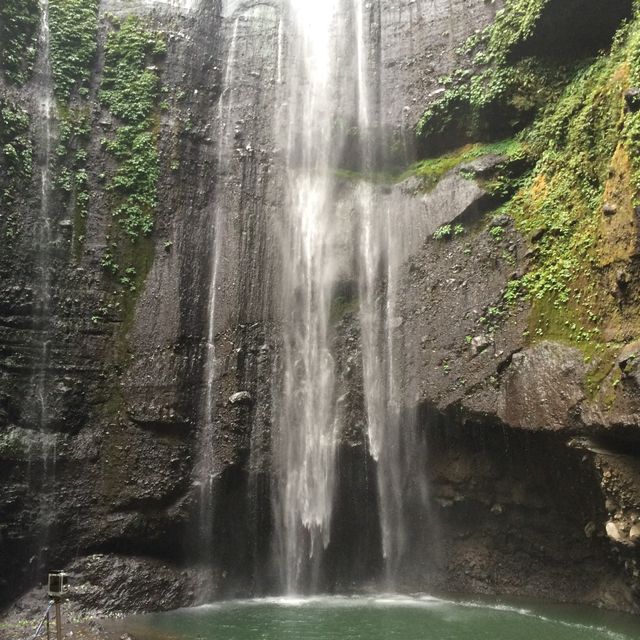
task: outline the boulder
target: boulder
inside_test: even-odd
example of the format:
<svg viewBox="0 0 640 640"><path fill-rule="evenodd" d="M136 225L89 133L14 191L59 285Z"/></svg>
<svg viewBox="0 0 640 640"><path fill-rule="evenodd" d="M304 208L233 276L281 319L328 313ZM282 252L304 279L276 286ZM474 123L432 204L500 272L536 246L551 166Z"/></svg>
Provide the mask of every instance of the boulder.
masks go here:
<svg viewBox="0 0 640 640"><path fill-rule="evenodd" d="M613 521L608 521L605 526L606 533L608 537L612 540L616 542L620 542L624 541L625 537L618 524Z"/></svg>
<svg viewBox="0 0 640 640"><path fill-rule="evenodd" d="M484 335L480 335L475 337L471 340L471 353L473 357L477 356L488 348L492 344L492 340L488 336Z"/></svg>
<svg viewBox="0 0 640 640"><path fill-rule="evenodd" d="M245 391L241 391L233 394L229 399L229 403L233 405L245 405L245 406L253 404L253 398L249 392Z"/></svg>

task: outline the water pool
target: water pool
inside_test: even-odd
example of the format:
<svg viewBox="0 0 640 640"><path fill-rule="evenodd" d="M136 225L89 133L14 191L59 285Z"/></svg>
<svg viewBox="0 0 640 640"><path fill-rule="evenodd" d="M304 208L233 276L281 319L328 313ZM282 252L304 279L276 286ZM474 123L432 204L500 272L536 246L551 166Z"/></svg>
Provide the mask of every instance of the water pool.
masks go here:
<svg viewBox="0 0 640 640"><path fill-rule="evenodd" d="M405 597L395 596L356 597L280 598L225 602L167 613L131 617L118 623L120 628L139 640L166 638L182 640L493 640L636 640L640 637L640 621L634 617L580 607L534 604L521 604L439 599L428 596Z"/></svg>

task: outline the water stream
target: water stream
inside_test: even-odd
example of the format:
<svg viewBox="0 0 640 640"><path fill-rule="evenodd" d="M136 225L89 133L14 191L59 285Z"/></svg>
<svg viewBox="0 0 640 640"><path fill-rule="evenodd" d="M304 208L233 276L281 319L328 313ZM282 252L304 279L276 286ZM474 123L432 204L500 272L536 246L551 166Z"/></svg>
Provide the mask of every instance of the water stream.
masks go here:
<svg viewBox="0 0 640 640"><path fill-rule="evenodd" d="M335 281L335 263L333 256L332 220L334 179L331 170L335 165L336 142L334 135L336 59L333 36L339 5L337 0L318 2L290 0L288 5L290 26L288 105L285 149L287 153L287 215L283 286L285 318L284 341L284 381L276 416L278 426L276 450L280 472L278 491L283 582L288 593L314 587L323 550L329 541L335 479L335 370L330 348L329 319L332 289Z"/></svg>
<svg viewBox="0 0 640 640"><path fill-rule="evenodd" d="M420 211L397 189L382 189L366 179L346 183L337 176L347 156L365 178L380 169L377 151L382 142L377 88L381 69L374 11L366 0L283 0L273 44L273 78L253 70L263 87L275 85L276 100L271 114L278 152L273 165L281 174L283 204L279 231L281 272L280 276L281 348L273 385L273 455L276 564L284 593L316 593L322 586L323 556L330 542L337 487L337 451L343 431L338 396L339 371L332 351L335 334L331 310L340 287L352 287L359 299L364 400L369 453L375 462L381 536L388 588L394 588L411 545L430 545L424 534L431 526L425 464L426 452L414 415L402 408L407 393L402 375L402 321L396 308L401 266L420 235ZM212 550L211 526L214 510L214 482L217 473L214 452L218 299L228 267L220 265L229 234L225 231L237 205L227 194L235 187L225 182L238 167L232 166L234 115L242 100L244 78L235 76L243 56L237 49L249 5L233 4L236 18L227 43L223 90L217 109L217 179L220 185L213 208L214 233L209 298L204 408L197 480L200 486L200 540L205 549Z"/></svg>
<svg viewBox="0 0 640 640"><path fill-rule="evenodd" d="M37 426L37 436L30 447L30 478L34 472L34 461L39 465L38 476L41 483L38 527L39 533L38 569L45 564L51 523L55 509L55 497L57 446L57 436L50 429L50 412L48 403L51 338L51 269L53 234L52 230L53 216L51 205L52 180L51 169L55 119L53 74L51 64L49 16L49 0L40 0L40 10L39 49L36 79L39 100L36 124L36 164L38 170L40 204L36 221L35 247L34 256L36 275L34 293L35 340L33 365L30 383L33 421Z"/></svg>
<svg viewBox="0 0 640 640"><path fill-rule="evenodd" d="M199 527L198 546L200 550L201 559L206 566L210 565L213 557L213 528L215 479L218 473L214 450L216 389L217 367L215 341L217 326L216 306L220 284L220 275L223 243L225 242L227 217L224 205L224 191L221 187L216 194L212 209L212 235L211 270L208 300L206 356L204 371L205 389L202 426L200 430L198 447L199 457L196 467L195 475L199 488ZM232 134L233 124L234 78L238 42L239 18L233 22L225 68L223 89L217 107L217 137L216 170L218 178L222 178L230 171L233 154L233 141Z"/></svg>
<svg viewBox="0 0 640 640"><path fill-rule="evenodd" d="M53 82L50 55L49 0L41 0L41 6L39 74L37 78L40 100L38 113L39 117L37 138L38 142L37 162L39 167L40 189L40 207L37 223L36 250L37 288L35 304L35 315L41 336L39 352L33 378L37 408L39 431L44 434L48 423L47 390L47 368L49 357L49 328L51 293L51 260L52 226L50 201L51 191L51 165L53 137L54 102L53 91ZM48 467L48 447L44 447L44 465Z"/></svg>

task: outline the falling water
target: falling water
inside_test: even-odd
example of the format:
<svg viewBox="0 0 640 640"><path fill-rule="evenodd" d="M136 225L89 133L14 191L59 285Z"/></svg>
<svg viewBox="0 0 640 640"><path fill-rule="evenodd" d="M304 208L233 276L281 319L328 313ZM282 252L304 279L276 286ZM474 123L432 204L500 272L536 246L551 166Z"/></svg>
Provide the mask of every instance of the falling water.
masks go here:
<svg viewBox="0 0 640 640"><path fill-rule="evenodd" d="M37 237L36 241L37 251L38 291L35 312L43 337L34 378L38 420L41 433L45 430L47 425L46 373L49 356L49 342L47 328L50 312L50 249L52 240L50 203L51 183L50 167L51 161L53 109L53 84L50 57L49 0L42 0L41 9L40 45L41 49L40 72L38 80L40 97L39 112L39 129L38 138L39 142L38 161L40 168L40 207L37 225Z"/></svg>
<svg viewBox="0 0 640 640"><path fill-rule="evenodd" d="M364 385L370 450L376 464L381 533L388 588L395 588L407 551L415 551L415 529L412 514L417 511L425 521L428 517L428 487L426 477L426 450L424 441L420 436L413 412L403 407L408 392L402 380L402 356L405 346L402 342L402 318L397 315L400 266L410 240L407 232L398 221L398 217L405 216L410 220L409 212L404 208L402 198L393 194L380 197L371 185L362 184L357 187L357 202L363 230L360 247L361 260L360 287Z"/></svg>
<svg viewBox="0 0 640 640"><path fill-rule="evenodd" d="M336 484L336 451L341 429L338 409L336 367L331 351L333 336L331 317L332 299L342 278L353 278L356 264L360 293L364 387L370 451L376 463L383 549L391 584L411 542L409 531L416 506L426 508L426 484L423 479L424 452L413 421L402 408L405 397L401 391L401 345L398 340L397 296L400 270L410 239L419 226L395 191L391 195L364 181L352 186L353 215L346 226L356 230L353 242L345 241L344 202L339 202L336 175L347 139L345 123L357 124L359 148L349 150L364 174L375 171L379 109L374 104L371 10L366 0L285 0L273 44L274 65L272 79L278 93L273 120L284 165L284 202L281 231L282 253L282 346L274 390L273 458L276 484L274 493L279 563L282 587L289 593L314 592L321 586L322 560L330 539ZM217 371L215 339L219 326L218 293L229 269L223 248L232 236L229 218L235 202L222 192L235 188L230 180L234 170L234 116L243 100L240 62L244 61L242 16L236 18L230 31L222 95L217 106L217 162L218 190L213 207L213 232L205 373L206 377L197 476L200 491L199 538L204 562L213 560L214 483L218 473L214 454Z"/></svg>
<svg viewBox="0 0 640 640"><path fill-rule="evenodd" d="M205 391L203 415L203 425L200 431L199 458L196 469L197 482L200 488L199 537L200 548L203 560L210 561L213 552L212 545L212 528L214 505L214 483L217 472L214 451L215 408L217 365L215 347L217 294L220 283L220 264L225 237L226 215L223 204L224 202L220 188L214 202L212 226L213 234L207 322L207 332L205 374ZM239 18L234 23L226 63L223 90L219 99L217 113L217 174L219 179L230 171L233 150L232 146L233 140L231 135L234 94L234 74L238 40Z"/></svg>
<svg viewBox="0 0 640 640"><path fill-rule="evenodd" d="M418 237L419 222L415 218L415 206L406 206L406 199L397 190L383 195L371 183L361 182L355 188L355 205L360 222L359 264L360 311L363 359L363 377L370 450L376 465L382 546L388 588L396 587L402 563L409 546L412 526L411 518L416 509L423 516L428 513L428 489L425 466L426 454L424 440L420 439L412 412L401 410L407 393L400 383L402 345L398 336L403 320L397 316L397 297L401 264L408 254L412 236ZM375 170L375 152L380 126L373 126L370 51L365 16L366 5L360 0L353 0L357 59L358 117L361 145L361 166L366 173Z"/></svg>
<svg viewBox="0 0 640 640"><path fill-rule="evenodd" d="M315 589L322 553L329 541L334 485L335 429L335 371L329 343L329 323L331 296L336 274L332 248L334 244L332 218L334 180L331 171L336 164L334 135L336 50L332 44L338 1L289 0L291 38L288 103L287 158L288 206L283 306L285 310L284 353L284 379L277 419L279 441L276 450L279 459L281 476L278 490L283 581L288 593Z"/></svg>
<svg viewBox="0 0 640 640"><path fill-rule="evenodd" d="M35 262L37 277L34 305L34 317L39 337L31 381L34 403L34 417L37 430L42 468L43 489L39 492L40 500L38 568L46 562L45 554L48 542L50 525L54 511L57 446L56 434L49 431L50 416L47 398L48 388L48 374L50 355L51 274L52 216L50 203L51 189L51 168L54 114L53 80L50 56L49 0L40 0L41 16L39 38L39 71L36 77L38 94L37 163L39 167L40 206L35 229Z"/></svg>

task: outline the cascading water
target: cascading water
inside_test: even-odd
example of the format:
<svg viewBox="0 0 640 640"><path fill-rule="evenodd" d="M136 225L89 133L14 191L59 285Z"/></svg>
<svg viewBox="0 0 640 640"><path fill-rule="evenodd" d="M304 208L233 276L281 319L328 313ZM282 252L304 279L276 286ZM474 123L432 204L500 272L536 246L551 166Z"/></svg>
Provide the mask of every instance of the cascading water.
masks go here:
<svg viewBox="0 0 640 640"><path fill-rule="evenodd" d="M397 314L398 274L420 227L420 222L397 189L383 195L371 182L361 182L355 188L355 206L360 224L359 264L360 312L363 359L363 381L370 449L376 468L382 546L388 589L397 586L402 563L412 536L412 513L418 513L424 528L428 507L428 487L425 468L426 448L418 433L414 415L401 409L407 392L402 383L402 347L398 333L403 321ZM380 124L372 122L372 52L365 12L370 7L359 0L353 0L357 58L358 92L358 127L361 143L361 167L366 174L376 170L376 150L379 144Z"/></svg>
<svg viewBox="0 0 640 640"><path fill-rule="evenodd" d="M424 456L414 424L401 409L405 396L400 392L396 307L399 271L411 234L420 226L414 215L402 212L403 200L363 180L347 186L336 178L345 156L354 159L364 176L376 170L380 110L372 77L379 72L371 6L363 0L284 0L273 38L273 74L267 81L276 86L277 98L273 119L277 147L273 167L283 180L284 205L278 235L281 241L282 343L274 384L273 423L274 504L278 563L282 588L288 593L314 592L323 586L323 558L330 542L337 483L337 450L342 431L336 366L331 347L336 334L332 325L332 301L342 283L359 282L364 394L370 451L376 463L383 551L391 587L407 548L412 506L425 507ZM217 477L215 412L218 378L215 343L220 327L219 293L234 278L224 250L233 237L231 217L241 210L236 173L243 170L236 160L244 154L247 123L243 108L250 77L260 77L263 72L250 64L241 68L246 56L245 40L253 38L249 24L264 9L234 4L236 19L228 19L229 31L223 90L217 106L217 192L213 206L213 231L202 420L196 481L200 488L199 538L204 566L212 566L215 481Z"/></svg>
<svg viewBox="0 0 640 640"><path fill-rule="evenodd" d="M47 427L48 417L46 392L47 380L47 366L49 355L48 323L50 314L50 264L52 235L51 226L50 196L51 192L51 161L53 110L53 83L50 57L49 0L41 0L40 48L40 60L38 82L40 100L39 111L38 154L37 160L40 170L40 206L37 224L37 250L36 261L38 276L38 288L35 309L35 313L42 336L41 345L33 378L37 406L36 410L40 432L44 433ZM48 447L44 447L45 468L48 462Z"/></svg>
<svg viewBox="0 0 640 640"><path fill-rule="evenodd" d="M276 454L279 465L278 505L283 582L288 593L315 589L322 554L329 541L335 477L335 371L329 343L329 324L331 297L336 272L332 248L334 244L332 218L334 180L331 171L335 166L337 141L334 136L336 52L333 41L338 1L309 2L305 0L289 0L290 41L287 110L288 125L286 133L288 198L284 260L283 305L285 316L283 368L284 379L276 414L277 428Z"/></svg>
<svg viewBox="0 0 640 640"><path fill-rule="evenodd" d="M275 453L279 468L278 500L280 553L283 584L289 593L317 589L323 551L329 543L336 485L336 448L340 433L334 359L331 353L331 301L345 261L340 236L338 192L335 178L346 136L338 121L353 121L357 124L357 149L347 150L364 176L376 171L379 123L376 115L374 74L376 43L371 41L372 13L370 4L359 0L314 3L303 0L289 0L288 92L286 96L288 213L286 226L288 243L284 247L284 380L276 412L277 430ZM346 262L359 264L359 279L365 401L371 454L376 462L382 542L389 586L393 586L409 542L412 513L426 509L427 501L423 448L413 421L401 408L404 397L400 389L397 336L396 299L398 273L412 234L420 225L408 212L404 219L402 196L384 194L372 184L362 180L352 186L354 218L350 222L357 245L348 247Z"/></svg>

